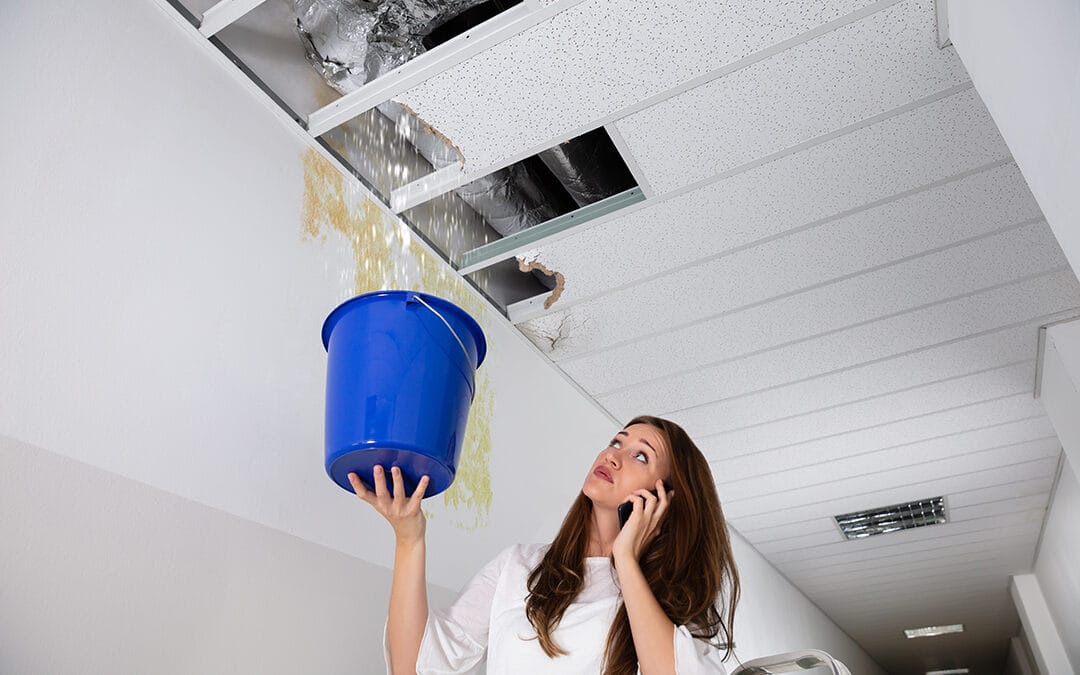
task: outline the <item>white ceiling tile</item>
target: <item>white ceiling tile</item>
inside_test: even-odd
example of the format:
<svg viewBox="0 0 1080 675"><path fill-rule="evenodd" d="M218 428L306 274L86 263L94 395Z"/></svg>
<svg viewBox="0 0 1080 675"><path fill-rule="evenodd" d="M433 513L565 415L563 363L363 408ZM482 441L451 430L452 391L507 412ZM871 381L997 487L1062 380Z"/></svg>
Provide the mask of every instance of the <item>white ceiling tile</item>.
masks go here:
<svg viewBox="0 0 1080 675"><path fill-rule="evenodd" d="M675 410L719 400L733 394L756 391L971 336L1012 324L1024 323L1044 317L1074 310L1080 306L1080 285L1069 269L938 304L903 314L730 361L679 368L662 379L641 381L626 389L597 397L601 404L618 417L649 411ZM640 364L627 362L622 368L636 369ZM594 390L591 383L578 381L588 390Z"/></svg>
<svg viewBox="0 0 1080 675"><path fill-rule="evenodd" d="M948 494L955 500L961 492L1019 484L1032 491L1049 490L1059 462L1056 457L1036 460L1019 464L979 471L961 476L939 478L919 484L907 484L870 493L852 495L840 493L825 501L796 506L786 507L779 503L765 511L745 515L731 514L725 506L725 513L739 531L752 531L784 524L825 517L920 499L930 495Z"/></svg>
<svg viewBox="0 0 1080 675"><path fill-rule="evenodd" d="M549 20L491 48L403 93L395 99L405 103L462 149L468 169L502 164L508 158L551 143L553 139L602 122L608 116L668 91L868 5L872 0L838 0L804 3L761 3L750 1L679 3L627 0L593 0L574 5Z"/></svg>
<svg viewBox="0 0 1080 675"><path fill-rule="evenodd" d="M895 5L672 98L618 121L616 125L658 195L772 154L931 95L968 80L968 76L955 50L937 47L933 0L910 0Z"/></svg>
<svg viewBox="0 0 1080 675"><path fill-rule="evenodd" d="M1001 484L966 489L961 491L949 493L949 507L955 509L976 506L983 504L1025 496L1044 494L1049 494L1053 484L1045 478L1013 481Z"/></svg>
<svg viewBox="0 0 1080 675"><path fill-rule="evenodd" d="M949 522L960 522L997 516L1034 509L1046 509L1049 493L1035 495L948 511ZM755 548L764 555L769 556L776 553L846 541L838 527L834 527L832 532L813 532L801 536L767 542L754 542Z"/></svg>
<svg viewBox="0 0 1080 675"><path fill-rule="evenodd" d="M666 414L668 418L683 426L694 439L742 427L795 416L888 395L890 392L906 390L990 370L1000 366L1032 358L1038 324L1031 323L967 339L832 374Z"/></svg>
<svg viewBox="0 0 1080 675"><path fill-rule="evenodd" d="M734 312L728 313L560 364L561 368L590 391L601 396L640 381L648 381L676 371L727 360L884 317L1068 265L1052 233L1043 221L882 268ZM699 305L690 291L686 302L670 303L671 295L645 286L626 313L625 323L634 323L634 314L645 314L648 307L681 306L684 320L697 314ZM714 280L702 275L693 285L702 294L716 288ZM603 323L611 333L620 334L619 323ZM709 307L703 307L699 315L709 316Z"/></svg>
<svg viewBox="0 0 1080 675"><path fill-rule="evenodd" d="M852 555L870 556L876 554L893 554L937 548L946 540L957 543L962 543L984 539L987 533L996 534L1012 534L1026 530L1037 533L1040 528L1043 514L1043 509L1030 509L996 517L918 528L855 541L843 541L789 551L778 552L769 556L769 560L782 569L787 569L798 564L805 564L816 560L820 564L829 564L825 560L840 560Z"/></svg>
<svg viewBox="0 0 1080 675"><path fill-rule="evenodd" d="M1027 362L933 384L856 403L698 438L699 443L713 446L748 449L781 447L798 443L806 439L825 437L856 430L880 426L891 422L928 415L938 411L1033 391L1035 378L1035 361Z"/></svg>
<svg viewBox="0 0 1080 675"><path fill-rule="evenodd" d="M868 585L851 585L842 587L808 588L806 592L815 594L828 593L830 603L845 605L849 611L853 612L868 605L872 606L876 603L879 609L883 602L896 599L901 595L905 603L914 598L925 601L920 595L932 594L936 595L945 592L970 591L974 586L980 589L991 583L996 584L1016 571L1014 559L1006 563L980 566L972 565L965 571L940 572L934 576L880 580Z"/></svg>
<svg viewBox="0 0 1080 675"><path fill-rule="evenodd" d="M866 477L858 477L794 488L783 492L746 497L736 500L728 500L721 489L725 512L736 522L757 514L774 512L778 509L796 510L808 505L818 506L817 511L827 511L829 519L839 514L939 496L951 497L952 493L970 489L970 476L1013 467L1034 465L1035 470L1040 471L1056 461L1059 451L1051 439L1018 445L997 448L959 457L949 457L932 462L886 471ZM839 495L861 496L866 506L859 509L844 508L837 500ZM884 496L901 492L911 496L900 501Z"/></svg>
<svg viewBox="0 0 1080 675"><path fill-rule="evenodd" d="M955 522L994 516L1016 511L1020 511L1035 508L1046 509L1050 495L1047 491L1046 493L990 502L971 506L948 509L949 519Z"/></svg>
<svg viewBox="0 0 1080 675"><path fill-rule="evenodd" d="M542 332L565 320L566 334L550 352L555 361L565 362L595 351L686 326L711 315L725 313L963 241L1039 217L1041 213L1014 163L1010 163L813 227L791 230L783 235L703 261L691 266L568 306L563 298L544 316L519 324L524 331ZM657 297L680 298L681 302L649 303Z"/></svg>
<svg viewBox="0 0 1080 675"><path fill-rule="evenodd" d="M936 490L925 488L925 494L947 495L949 512L958 509L977 508L983 505L1001 502L1010 502L1017 499L1028 498L1046 501L1050 492L1050 482L1045 478L1001 484L977 489L962 489L958 492L949 489L947 477L938 476L933 483ZM740 533L755 545L811 534L838 530L837 526L832 516L858 509L840 510L829 499L808 505L822 515L805 520L789 520L779 525L748 530L739 529ZM963 486L963 480L952 480L954 489ZM923 490L926 483L916 484L916 489ZM803 506L803 512L809 507ZM895 484L892 489L898 489Z"/></svg>
<svg viewBox="0 0 1080 675"><path fill-rule="evenodd" d="M981 576L991 570L997 570L999 574L1018 564L1029 565L1032 552L1030 539L1024 540L1016 539L1011 542L1024 542L1022 547L1011 546L1000 552L985 550L979 553L969 553L960 557L947 558L943 560L915 561L916 553L885 564L878 568L868 568L828 577L809 577L797 575L800 585L813 594L836 591L836 599L842 599L850 594L850 589L864 583L870 592L883 594L890 593L920 579L925 581L945 579L962 580L966 569L976 576Z"/></svg>
<svg viewBox="0 0 1080 675"><path fill-rule="evenodd" d="M562 300L568 302L659 274L718 253L826 219L835 218L877 202L1009 158L1009 152L985 108L972 89L968 90L670 199L648 202L640 209L594 226L570 231L571 235L537 249L534 253L543 264L566 275L567 282Z"/></svg>
<svg viewBox="0 0 1080 675"><path fill-rule="evenodd" d="M1045 457L1056 457L1061 448L1047 417L1041 416L963 433L911 443L787 470L781 468L764 476L734 480L718 486L726 508L731 513L753 513L757 503L763 511L777 504L776 494L783 492L782 503L792 505L825 501L837 494L864 494L887 488L927 482L933 479L966 475L974 471ZM725 463L713 464L716 477L723 479Z"/></svg>
<svg viewBox="0 0 1080 675"><path fill-rule="evenodd" d="M1006 537L992 538L946 547L934 547L911 553L871 557L842 563L832 562L827 565L811 565L793 566L786 573L790 578L799 582L820 580L827 583L841 582L848 576L869 576L881 571L886 573L895 572L899 569L931 569L937 566L950 565L976 559L983 559L995 556L1009 557L1021 552L1032 552L1038 534L1025 529L1022 533Z"/></svg>
<svg viewBox="0 0 1080 675"><path fill-rule="evenodd" d="M844 585L850 581L871 580L878 578L907 578L931 573L937 570L963 570L967 566L987 561L996 564L1008 564L1017 562L1030 563L1033 550L1034 538L1029 533L998 543L991 541L967 545L957 550L947 546L914 554L899 556L893 560L883 559L835 566L831 565L795 573L793 578L798 580L800 588L817 590Z"/></svg>
<svg viewBox="0 0 1080 675"><path fill-rule="evenodd" d="M810 440L775 448L703 446L703 450L710 459L721 495L726 498L726 485L749 478L846 458L880 449L895 448L897 452L916 442L975 430L1009 421L1016 421L1042 416L1044 412L1040 402L1034 399L1031 392L941 411L911 419ZM822 467L819 471L822 476L828 476L828 468Z"/></svg>

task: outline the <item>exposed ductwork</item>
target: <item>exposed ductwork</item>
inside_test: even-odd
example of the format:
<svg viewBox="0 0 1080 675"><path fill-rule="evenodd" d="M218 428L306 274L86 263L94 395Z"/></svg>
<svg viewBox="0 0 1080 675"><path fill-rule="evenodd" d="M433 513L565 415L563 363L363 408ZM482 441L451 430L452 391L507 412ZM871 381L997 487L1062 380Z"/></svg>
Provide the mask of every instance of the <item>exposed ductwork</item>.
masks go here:
<svg viewBox="0 0 1080 675"><path fill-rule="evenodd" d="M512 0L293 0L297 16L297 29L310 62L336 90L346 94L423 53L431 45L439 44L511 5ZM602 127L455 189L456 194L479 214L497 233L508 236L633 187L637 183ZM402 105L391 102L378 105L379 112L389 118L436 170L465 159L455 146ZM544 275L540 280L550 288L553 278Z"/></svg>

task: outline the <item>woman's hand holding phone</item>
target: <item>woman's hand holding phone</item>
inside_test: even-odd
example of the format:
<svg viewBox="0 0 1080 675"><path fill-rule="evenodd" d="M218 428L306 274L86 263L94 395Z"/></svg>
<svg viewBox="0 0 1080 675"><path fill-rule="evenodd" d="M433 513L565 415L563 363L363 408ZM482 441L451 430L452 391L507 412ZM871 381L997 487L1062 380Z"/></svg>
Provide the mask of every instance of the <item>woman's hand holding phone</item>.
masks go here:
<svg viewBox="0 0 1080 675"><path fill-rule="evenodd" d="M392 467L393 493L392 498L387 489L385 473L382 466L376 465L373 470L375 486L374 492L368 489L356 473L349 473L348 478L358 498L369 504L391 524L399 545L416 543L424 539L426 527L426 519L421 508L421 501L430 479L426 475L421 478L411 498L407 496L399 467Z"/></svg>
<svg viewBox="0 0 1080 675"><path fill-rule="evenodd" d="M646 546L656 534L674 493L666 490L662 481L658 479L655 490L636 490L619 508L621 529L613 544L612 551L617 567L620 560L638 561ZM621 516L627 509L629 504L629 514L625 519Z"/></svg>

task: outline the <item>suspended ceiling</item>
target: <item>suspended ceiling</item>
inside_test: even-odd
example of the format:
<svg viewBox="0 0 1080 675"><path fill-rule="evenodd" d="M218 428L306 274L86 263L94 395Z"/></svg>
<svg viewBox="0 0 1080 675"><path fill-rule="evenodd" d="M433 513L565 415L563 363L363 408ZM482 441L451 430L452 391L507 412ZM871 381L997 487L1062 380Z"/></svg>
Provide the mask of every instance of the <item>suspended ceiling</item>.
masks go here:
<svg viewBox="0 0 1080 675"><path fill-rule="evenodd" d="M1008 575L1030 570L1061 450L1034 391L1039 326L1080 313L1080 288L954 49L941 46L932 0L684 3L549 0L523 3L536 24L466 58L446 58L427 79L394 95L451 140L466 157L461 180L482 175L598 126L607 125L648 198L516 253L565 275L565 291L547 311L536 302L509 307L510 318L564 371L618 419L651 412L683 423L710 459L729 521L891 674L967 666L974 673L999 673L1019 623L1008 592ZM285 2L270 0L220 35L301 120L335 98L306 64ZM831 515L944 495L951 522L859 541L844 540ZM902 629L963 622L962 635L907 641ZM192 1L186 7L197 17L212 3Z"/></svg>

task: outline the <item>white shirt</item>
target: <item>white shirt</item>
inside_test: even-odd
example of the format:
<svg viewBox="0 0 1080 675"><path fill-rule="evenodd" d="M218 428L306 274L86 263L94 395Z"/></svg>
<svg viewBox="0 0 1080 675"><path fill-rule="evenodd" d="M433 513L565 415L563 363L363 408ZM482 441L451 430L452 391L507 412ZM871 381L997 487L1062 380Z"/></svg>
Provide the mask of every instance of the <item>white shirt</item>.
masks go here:
<svg viewBox="0 0 1080 675"><path fill-rule="evenodd" d="M417 660L417 675L443 675L467 673L486 656L487 675L509 675L521 673L556 673L562 675L596 675L600 672L607 636L621 601L617 578L608 557L591 557L585 559L585 581L581 593L567 609L551 638L570 654L550 659L541 649L535 631L525 615L528 575L540 562L549 545L519 544L505 549L470 581L450 609L430 611ZM685 626L678 625L673 634L676 671L679 675L725 675L721 651L711 644L693 637ZM389 663L384 632L384 652Z"/></svg>

